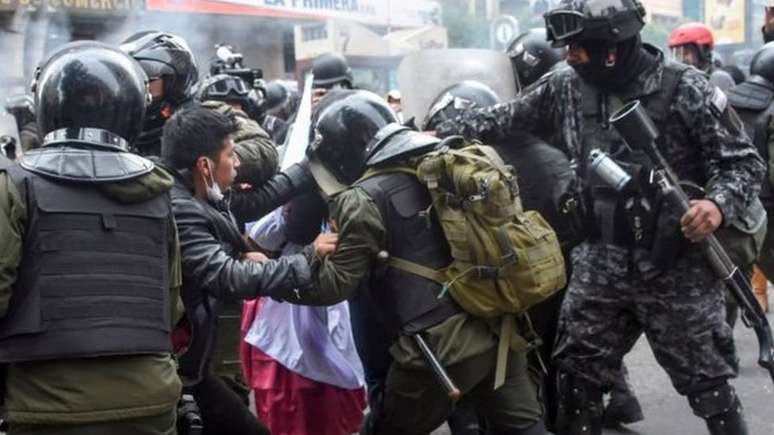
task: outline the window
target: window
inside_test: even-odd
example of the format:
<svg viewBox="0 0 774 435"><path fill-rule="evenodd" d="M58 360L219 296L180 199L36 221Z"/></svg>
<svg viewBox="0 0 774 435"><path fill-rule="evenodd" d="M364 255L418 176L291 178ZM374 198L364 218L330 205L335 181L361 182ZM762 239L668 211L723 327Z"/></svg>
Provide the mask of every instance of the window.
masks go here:
<svg viewBox="0 0 774 435"><path fill-rule="evenodd" d="M283 32L282 38L284 65L284 72L293 75L295 72L296 65L295 56L295 52L294 35L293 30Z"/></svg>

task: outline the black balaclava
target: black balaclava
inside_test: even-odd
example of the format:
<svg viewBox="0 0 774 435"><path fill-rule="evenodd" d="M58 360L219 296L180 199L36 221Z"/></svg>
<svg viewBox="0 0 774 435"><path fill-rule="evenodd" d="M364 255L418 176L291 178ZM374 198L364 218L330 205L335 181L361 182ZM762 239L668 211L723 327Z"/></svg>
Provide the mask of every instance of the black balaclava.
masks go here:
<svg viewBox="0 0 774 435"><path fill-rule="evenodd" d="M139 154L145 156L156 156L160 155L161 136L163 132L163 128L167 119L162 112L165 105L164 101L154 101L146 110L143 129L133 144L134 151Z"/></svg>
<svg viewBox="0 0 774 435"><path fill-rule="evenodd" d="M590 58L589 62L572 66L581 78L591 85L606 90L614 90L619 89L630 83L642 72L654 64L655 58L643 49L639 33L638 35L611 45L609 41L595 40L587 40L577 43L588 52Z"/></svg>

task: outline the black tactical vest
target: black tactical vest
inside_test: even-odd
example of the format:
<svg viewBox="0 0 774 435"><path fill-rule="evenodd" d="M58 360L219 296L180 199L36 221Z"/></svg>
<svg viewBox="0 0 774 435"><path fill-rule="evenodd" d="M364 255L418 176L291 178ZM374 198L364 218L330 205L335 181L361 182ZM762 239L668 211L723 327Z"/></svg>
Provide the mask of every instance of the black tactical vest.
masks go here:
<svg viewBox="0 0 774 435"><path fill-rule="evenodd" d="M770 170L769 165L770 159L768 129L770 124L774 119L774 85L759 77L753 77L747 81L732 89L728 93L729 104L736 110L743 122L745 129L766 165L768 174ZM761 184L760 198L766 208L774 208L774 192L768 175Z"/></svg>
<svg viewBox="0 0 774 435"><path fill-rule="evenodd" d="M593 223L590 229L592 239L598 239L604 242L622 245L636 245L648 248L652 245L655 231L658 226L659 204L652 195L644 195L623 197L591 171L588 157L592 149L598 149L609 154L613 159L635 178L647 171L650 165L649 159L643 151L631 151L608 120L617 107L614 98L601 92L581 81L582 107L583 120L582 124L583 158L579 165L581 176L586 182L587 207ZM666 62L664 66L661 90L641 98L642 103L658 128L662 131L670 112L668 109L683 72L689 67L673 62Z"/></svg>
<svg viewBox="0 0 774 435"><path fill-rule="evenodd" d="M441 269L451 262L449 247L441 228L431 213L423 213L430 208L431 200L426 188L412 175L401 173L388 173L374 176L358 183L375 202L385 223L387 236L388 251L391 256L397 257L435 269ZM378 307L385 315L385 321L390 332L409 334L420 331L439 323L462 310L448 294L440 299L441 285L433 281L394 268L388 267L372 279L370 291Z"/></svg>
<svg viewBox="0 0 774 435"><path fill-rule="evenodd" d="M15 166L5 167L26 202L28 222L24 238L23 255L7 315L0 322L0 363L53 359L156 353L171 352L168 241L171 209L168 196L162 195L144 203L126 204L117 202L100 193L96 184L58 182Z"/></svg>

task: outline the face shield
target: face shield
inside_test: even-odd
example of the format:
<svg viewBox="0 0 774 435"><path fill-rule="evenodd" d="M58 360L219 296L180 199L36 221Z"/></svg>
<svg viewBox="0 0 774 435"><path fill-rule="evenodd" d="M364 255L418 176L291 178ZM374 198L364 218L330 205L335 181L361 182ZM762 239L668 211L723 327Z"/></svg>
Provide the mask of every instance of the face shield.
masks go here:
<svg viewBox="0 0 774 435"><path fill-rule="evenodd" d="M697 67L699 66L699 54L696 46L692 44L685 44L677 46L671 48L670 51L672 58L677 61L689 65Z"/></svg>
<svg viewBox="0 0 774 435"><path fill-rule="evenodd" d="M450 49L413 51L404 57L398 69L398 82L400 86L402 112L405 120L413 119L418 126L428 117L428 113L437 102L438 97L454 85L467 80L477 81L492 89L501 101L508 101L516 97L519 90L517 86L518 80L514 80L514 76L511 62L506 53L492 50L468 49Z"/></svg>

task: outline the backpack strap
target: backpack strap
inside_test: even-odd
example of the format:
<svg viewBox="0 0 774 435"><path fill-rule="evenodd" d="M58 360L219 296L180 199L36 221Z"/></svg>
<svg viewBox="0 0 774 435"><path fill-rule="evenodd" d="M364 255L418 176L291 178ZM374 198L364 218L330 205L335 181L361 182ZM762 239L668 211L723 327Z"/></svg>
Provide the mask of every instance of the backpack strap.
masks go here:
<svg viewBox="0 0 774 435"><path fill-rule="evenodd" d="M437 270L421 265L417 263L393 256L390 256L388 262L389 266L393 267L402 271L416 275L445 286L446 282L443 277L443 270Z"/></svg>
<svg viewBox="0 0 774 435"><path fill-rule="evenodd" d="M397 167L374 168L370 168L366 170L362 176L352 184L355 185L361 182L374 177L382 175L397 173L403 173L411 175L416 177L416 171L410 168L406 167L396 166Z"/></svg>
<svg viewBox="0 0 774 435"><path fill-rule="evenodd" d="M671 61L667 61L664 65L662 77L661 89L659 91L645 99L644 103L648 113L658 126L660 131L663 131L663 127L670 116L670 106L681 80L683 75L690 67L681 63Z"/></svg>

